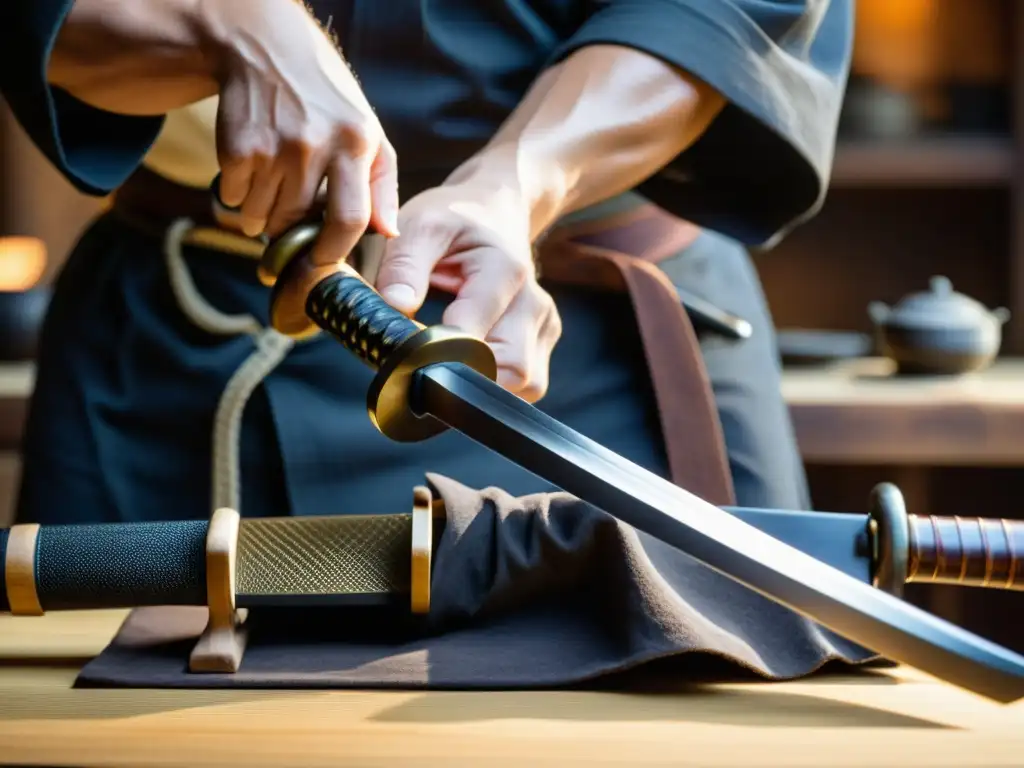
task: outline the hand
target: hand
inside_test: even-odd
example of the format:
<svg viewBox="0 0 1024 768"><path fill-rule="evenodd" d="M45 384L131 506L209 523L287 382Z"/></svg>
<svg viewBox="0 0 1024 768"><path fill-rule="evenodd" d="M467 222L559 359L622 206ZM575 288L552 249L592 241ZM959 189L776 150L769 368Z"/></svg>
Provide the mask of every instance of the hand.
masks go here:
<svg viewBox="0 0 1024 768"><path fill-rule="evenodd" d="M324 228L311 258L315 265L343 261L369 226L388 237L397 235L397 167L395 153L349 68L333 44L302 5L291 0L220 0L206 4L207 26L227 49L221 80L216 144L222 173L218 192L225 205L239 207L243 228L248 236L277 235L304 217L316 202L326 176ZM259 36L250 27L258 23L261 28Z"/></svg>
<svg viewBox="0 0 1024 768"><path fill-rule="evenodd" d="M508 187L469 181L436 187L409 200L398 213L402 235L387 242L375 286L392 306L412 316L421 306L430 286L456 295L446 309L441 322L487 341L494 351L498 367L498 383L531 403L541 399L548 389L550 357L563 329L553 298L537 283L530 237L529 209L521 195Z"/></svg>

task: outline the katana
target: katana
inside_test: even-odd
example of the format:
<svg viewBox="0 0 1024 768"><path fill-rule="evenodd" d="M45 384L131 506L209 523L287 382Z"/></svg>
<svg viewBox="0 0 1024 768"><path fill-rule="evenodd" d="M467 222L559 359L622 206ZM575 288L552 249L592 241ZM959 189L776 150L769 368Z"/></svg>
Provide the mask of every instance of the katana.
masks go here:
<svg viewBox="0 0 1024 768"><path fill-rule="evenodd" d="M388 514L238 519L235 540L233 585L236 609L268 606L326 608L380 605L420 614L429 613L432 560L445 528L447 513L443 500L418 487L409 511ZM210 520L39 526L22 524L0 533L0 612L37 615L52 611L170 606L204 606L208 603L207 558ZM1018 566L1017 552L1024 551L1024 521L908 515L898 487L884 482L872 490L868 514L725 507L721 511L876 589L899 595L905 583L930 583L1024 591L1024 574Z"/></svg>
<svg viewBox="0 0 1024 768"><path fill-rule="evenodd" d="M319 280L302 300L309 327L325 331L377 371L368 392L368 416L383 434L397 441L424 440L450 427L559 488L679 550L721 574L876 653L1003 703L1024 697L1024 657L864 583L631 462L554 419L496 384L495 356L485 342L444 326L426 327L391 307L356 271L343 264L338 270ZM312 220L298 225L267 246L260 268L264 281L273 285L270 318L277 329L296 336L309 332L295 321L295 287L305 257L315 242L320 224Z"/></svg>

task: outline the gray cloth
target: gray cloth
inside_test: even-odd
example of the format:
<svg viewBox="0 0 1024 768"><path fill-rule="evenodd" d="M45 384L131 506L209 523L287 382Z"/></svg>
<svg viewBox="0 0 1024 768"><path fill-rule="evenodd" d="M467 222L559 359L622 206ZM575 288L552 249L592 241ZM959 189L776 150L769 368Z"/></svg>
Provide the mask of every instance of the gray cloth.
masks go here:
<svg viewBox="0 0 1024 768"><path fill-rule="evenodd" d="M204 625L205 609L150 609L135 611L111 646L82 670L77 686L301 688L305 687L528 688L579 684L656 661L673 661L664 674L719 679L745 673L771 679L790 679L815 672L830 662L857 666L874 659L870 653L711 571L685 555L564 494L539 494L515 498L498 489L473 490L436 474L428 480L447 506L448 522L435 555L431 614L420 624L399 609L329 611L252 609L250 644L237 674L188 674L186 657Z"/></svg>

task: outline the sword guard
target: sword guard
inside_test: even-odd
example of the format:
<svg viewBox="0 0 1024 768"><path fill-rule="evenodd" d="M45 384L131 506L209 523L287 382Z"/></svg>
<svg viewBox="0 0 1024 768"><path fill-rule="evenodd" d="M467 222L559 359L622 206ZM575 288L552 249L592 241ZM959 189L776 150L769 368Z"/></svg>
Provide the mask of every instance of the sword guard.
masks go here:
<svg viewBox="0 0 1024 768"><path fill-rule="evenodd" d="M871 529L873 546L872 559L873 586L898 597L902 596L908 573L909 541L909 518L902 493L897 486L891 483L880 483L873 488L869 498L869 525Z"/></svg>
<svg viewBox="0 0 1024 768"><path fill-rule="evenodd" d="M270 316L273 328L294 338L306 338L322 329L378 372L368 390L367 407L371 421L382 434L398 442L419 442L448 429L441 421L415 410L413 384L417 370L434 364L463 364L494 381L498 374L492 349L482 340L445 326L426 327L389 305L359 273L345 263L314 267L304 257L314 243L320 227L309 222L294 227L268 246L260 266L266 281L273 280Z"/></svg>

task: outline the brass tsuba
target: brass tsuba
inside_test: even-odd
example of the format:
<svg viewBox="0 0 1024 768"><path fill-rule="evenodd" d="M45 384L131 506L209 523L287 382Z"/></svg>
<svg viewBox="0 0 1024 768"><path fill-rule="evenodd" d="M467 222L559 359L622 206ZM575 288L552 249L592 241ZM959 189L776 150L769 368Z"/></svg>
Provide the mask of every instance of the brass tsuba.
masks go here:
<svg viewBox="0 0 1024 768"><path fill-rule="evenodd" d="M269 243L264 252L257 270L260 281L265 285L272 287L269 312L271 326L276 330L296 340L304 340L317 334L320 330L305 312L305 303L309 292L318 282L339 270L339 265L335 264L315 266L306 260L300 261L300 257L308 253L320 232L320 227L312 222L297 225ZM280 279L286 271L290 274L285 281Z"/></svg>
<svg viewBox="0 0 1024 768"><path fill-rule="evenodd" d="M497 376L497 367L493 351L485 342L453 328L442 326L432 326L424 328L406 340L383 362L369 388L367 399L367 409L372 422L382 434L398 442L418 442L445 431L447 426L430 416L417 414L412 408L412 388L416 372L427 366L440 363L461 363L493 381Z"/></svg>

